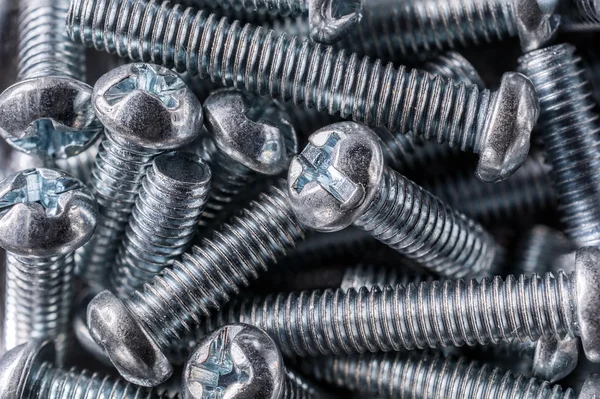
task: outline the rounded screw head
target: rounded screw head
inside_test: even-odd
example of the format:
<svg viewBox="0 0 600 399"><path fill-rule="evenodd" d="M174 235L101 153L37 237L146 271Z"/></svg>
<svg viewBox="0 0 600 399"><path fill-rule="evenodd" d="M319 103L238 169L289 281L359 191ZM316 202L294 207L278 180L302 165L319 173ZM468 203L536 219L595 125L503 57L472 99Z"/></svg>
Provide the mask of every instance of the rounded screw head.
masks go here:
<svg viewBox="0 0 600 399"><path fill-rule="evenodd" d="M383 153L377 137L368 127L352 122L342 122L327 126L310 136L309 143L299 156L294 157L290 166L288 177L288 188L292 206L297 217L305 225L319 231L338 231L350 225L365 212L377 192L384 170Z"/></svg>
<svg viewBox="0 0 600 399"><path fill-rule="evenodd" d="M589 376L585 381L580 392L578 399L598 399L600 391L600 374L594 373Z"/></svg>
<svg viewBox="0 0 600 399"><path fill-rule="evenodd" d="M579 354L579 339L575 338L556 339L555 337L541 338L536 344L532 368L532 372L535 377L554 383L566 377L577 367Z"/></svg>
<svg viewBox="0 0 600 399"><path fill-rule="evenodd" d="M0 183L0 247L19 256L43 257L64 255L72 252L87 242L94 232L98 217L97 205L93 196L81 182L64 172L50 169L39 168L25 170L9 176Z"/></svg>
<svg viewBox="0 0 600 399"><path fill-rule="evenodd" d="M206 117L206 126L209 133L219 150L223 152L237 162L260 174L276 175L284 171L288 167L291 157L297 153L297 141L294 129L285 110L276 101L266 100L256 95L235 89L224 89L212 93L206 100L204 104L204 113Z"/></svg>
<svg viewBox="0 0 600 399"><path fill-rule="evenodd" d="M515 19L522 51L526 53L543 47L555 37L559 30L560 24L560 16L554 14L559 2L558 0L513 0L515 12Z"/></svg>
<svg viewBox="0 0 600 399"><path fill-rule="evenodd" d="M93 144L103 131L103 127L96 117L91 103L92 88L86 84L67 77L52 76L24 80L13 85L0 94L0 135L13 147L19 151L45 159L63 159L79 154Z"/></svg>
<svg viewBox="0 0 600 399"><path fill-rule="evenodd" d="M534 86L528 78L519 73L513 72L503 74L502 82L496 94L492 107L491 115L488 120L480 150L480 157L476 172L477 176L483 181L494 182L504 180L515 172L527 158L530 146L530 136L539 115L539 102Z"/></svg>
<svg viewBox="0 0 600 399"><path fill-rule="evenodd" d="M362 1L358 0L308 0L308 16L310 28L310 36L313 41L328 44L332 44L349 34L359 23L362 18Z"/></svg>
<svg viewBox="0 0 600 399"><path fill-rule="evenodd" d="M600 247L585 247L579 249L576 254L575 269L577 301L577 315L579 323L580 337L587 359L595 363L600 363L600 258Z"/></svg>
<svg viewBox="0 0 600 399"><path fill-rule="evenodd" d="M173 370L167 358L141 325L120 300L109 291L103 291L94 298L88 306L87 315L88 328L91 336L105 351L115 367L126 380L135 384L147 387L153 387L167 380L171 375Z"/></svg>
<svg viewBox="0 0 600 399"><path fill-rule="evenodd" d="M171 151L173 152L163 153L155 158L152 165L157 178L162 180L172 187L179 187L190 192L206 187L212 176L210 168L199 156L191 153L178 151Z"/></svg>
<svg viewBox="0 0 600 399"><path fill-rule="evenodd" d="M183 399L199 399L211 397L220 397L232 399L279 399L283 393L285 377L285 370L281 353L273 340L263 331L253 326L242 324L234 324L219 329L202 340L190 357L184 368L183 379Z"/></svg>
<svg viewBox="0 0 600 399"><path fill-rule="evenodd" d="M55 357L54 350L54 346L51 341L34 339L24 344L18 346L5 353L0 360L0 399L20 399L24 397L24 392L34 364L46 361L54 361Z"/></svg>
<svg viewBox="0 0 600 399"><path fill-rule="evenodd" d="M105 126L112 138L126 145L159 150L166 150L178 148L191 142L196 138L202 128L203 116L200 102L179 76L169 69L155 65L140 63L133 63L116 68L101 77L95 85L92 102L97 116Z"/></svg>
<svg viewBox="0 0 600 399"><path fill-rule="evenodd" d="M93 290L85 290L76 298L75 305L75 311L73 315L73 329L75 336L79 343L87 353L92 355L96 359L100 361L103 365L111 367L112 363L102 347L97 344L91 336L87 324L87 307L90 302L98 293Z"/></svg>

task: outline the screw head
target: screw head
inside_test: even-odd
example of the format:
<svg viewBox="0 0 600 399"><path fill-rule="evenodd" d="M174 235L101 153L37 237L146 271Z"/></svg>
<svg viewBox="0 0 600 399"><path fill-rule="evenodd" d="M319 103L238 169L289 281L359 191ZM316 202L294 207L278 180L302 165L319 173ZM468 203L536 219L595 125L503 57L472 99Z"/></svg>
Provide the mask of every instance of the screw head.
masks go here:
<svg viewBox="0 0 600 399"><path fill-rule="evenodd" d="M533 360L532 373L535 377L554 383L566 377L577 367L579 355L579 339L575 338L570 338L558 339L554 337L542 337L537 342Z"/></svg>
<svg viewBox="0 0 600 399"><path fill-rule="evenodd" d="M600 374L594 373L589 376L585 381L579 394L578 399L598 399L600 391Z"/></svg>
<svg viewBox="0 0 600 399"><path fill-rule="evenodd" d="M202 340L190 357L184 368L183 379L183 399L200 399L216 397L235 399L279 399L283 393L285 377L285 370L281 353L273 340L263 331L253 326L242 324L235 324L220 328Z"/></svg>
<svg viewBox="0 0 600 399"><path fill-rule="evenodd" d="M309 35L313 41L326 44L332 44L349 34L351 30L357 26L362 18L362 0L308 0L308 17L310 29Z"/></svg>
<svg viewBox="0 0 600 399"><path fill-rule="evenodd" d="M584 247L577 250L575 265L575 274L577 299L577 315L579 323L580 336L584 351L589 361L596 363L600 363L600 266L600 247Z"/></svg>
<svg viewBox="0 0 600 399"><path fill-rule="evenodd" d="M530 80L519 72L504 73L501 83L491 107L491 112L486 124L480 149L480 156L476 172L479 179L489 182L497 182L505 179L514 173L526 159L529 152L531 133L539 115L539 101L534 87Z"/></svg>
<svg viewBox="0 0 600 399"><path fill-rule="evenodd" d="M133 63L116 68L101 77L95 85L92 102L97 116L107 129L107 134L125 145L160 150L174 149L190 143L196 138L202 128L203 116L200 102L177 74L170 70L160 66L142 63Z"/></svg>
<svg viewBox="0 0 600 399"><path fill-rule="evenodd" d="M108 291L103 291L94 298L88 305L87 318L89 332L95 342L103 348L117 370L126 380L135 384L147 387L153 387L167 380L171 375L173 370L168 360L154 341L146 331L142 325L118 298Z"/></svg>
<svg viewBox="0 0 600 399"><path fill-rule="evenodd" d="M0 393L0 399L19 399L23 398L25 389L34 366L43 362L47 361L51 362L55 360L54 346L50 340L38 340L34 339L24 344L18 346L5 353L0 362Z"/></svg>
<svg viewBox="0 0 600 399"><path fill-rule="evenodd" d="M309 143L299 156L294 157L290 166L288 177L288 189L292 206L297 217L303 224L319 231L338 231L350 225L365 212L377 192L384 170L383 154L377 135L367 127L353 122L342 122L327 126L310 136Z"/></svg>
<svg viewBox="0 0 600 399"><path fill-rule="evenodd" d="M91 102L92 88L86 84L68 77L51 76L24 80L13 85L0 94L0 135L13 147L19 151L45 159L63 159L79 154L93 144L103 131L103 125L96 119Z"/></svg>
<svg viewBox="0 0 600 399"><path fill-rule="evenodd" d="M39 168L26 170L13 174L0 182L0 247L19 256L43 257L64 255L72 252L87 242L94 232L98 217L97 205L93 196L81 182L64 172L50 169Z"/></svg>
<svg viewBox="0 0 600 399"><path fill-rule="evenodd" d="M523 54L543 47L555 37L559 30L560 24L560 15L554 13L559 3L557 0L513 0L513 5L515 12L515 20Z"/></svg>
<svg viewBox="0 0 600 399"><path fill-rule="evenodd" d="M102 348L94 340L91 336L86 322L87 314L87 308L90 302L99 292L90 288L90 289L81 292L77 298L76 297L72 324L74 333L74 334L79 343L86 352L87 353L92 355L95 359L100 361L104 366L112 367L112 363Z"/></svg>
<svg viewBox="0 0 600 399"><path fill-rule="evenodd" d="M206 128L217 147L235 161L260 174L276 175L282 172L288 167L291 157L297 153L297 141L295 131L286 112L279 103L271 100L266 100L256 95L235 89L224 89L213 92L206 100L204 104L204 112L206 116Z"/></svg>

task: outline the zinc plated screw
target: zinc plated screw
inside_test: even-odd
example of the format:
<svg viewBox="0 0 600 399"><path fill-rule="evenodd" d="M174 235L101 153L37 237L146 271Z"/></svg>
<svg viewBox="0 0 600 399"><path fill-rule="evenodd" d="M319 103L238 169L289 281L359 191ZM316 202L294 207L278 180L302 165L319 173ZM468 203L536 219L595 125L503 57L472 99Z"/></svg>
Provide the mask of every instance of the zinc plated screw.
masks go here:
<svg viewBox="0 0 600 399"><path fill-rule="evenodd" d="M196 155L180 152L171 152L156 156L142 183L142 187L136 200L125 235L109 278L113 292L124 298L143 286L184 253L190 245L210 189L211 173L210 168Z"/></svg>
<svg viewBox="0 0 600 399"><path fill-rule="evenodd" d="M590 247L578 250L574 274L568 275L561 271L555 276L550 272L543 275L497 277L469 280L447 280L378 288L343 289L271 295L264 297L235 299L215 315L202 321L198 326L208 332L229 323L243 323L253 325L267 332L287 356L308 356L386 351L483 345L529 339L535 341L544 337L580 337L588 360L600 362L600 329L597 324L600 299L599 281L600 277L600 248Z"/></svg>
<svg viewBox="0 0 600 399"><path fill-rule="evenodd" d="M596 0L562 0L559 4L559 9L562 16L562 24L561 28L568 31L588 31L586 30L597 31L600 27L600 3Z"/></svg>
<svg viewBox="0 0 600 399"><path fill-rule="evenodd" d="M85 83L85 68L84 49L71 41L65 31L64 26L69 4L69 0L20 0L19 32L19 50L18 81L0 94L0 135L12 146L18 150L41 158L48 162L58 158L66 158L76 155L92 145L102 132L103 128L94 115L91 103L92 88Z"/></svg>
<svg viewBox="0 0 600 399"><path fill-rule="evenodd" d="M72 252L86 242L92 236L98 217L96 203L93 197L80 181L63 172L47 169L30 169L8 176L0 185L0 246L7 251L4 333L4 347L8 350L33 338L51 337L57 340L59 360L63 359L66 349L74 287Z"/></svg>
<svg viewBox="0 0 600 399"><path fill-rule="evenodd" d="M222 225L210 238L205 238L200 246L195 246L149 283L122 302L106 290L94 298L88 307L88 326L93 339L103 347L117 369L124 378L139 385L154 386L166 380L172 374L172 367L166 357L172 347L176 347L179 340L201 320L201 316L207 316L218 309L269 267L280 259L300 241L304 239L305 228L295 219L285 187L285 180L280 180L254 201L240 214L233 217L230 223Z"/></svg>
<svg viewBox="0 0 600 399"><path fill-rule="evenodd" d="M226 398L237 399L312 399L329 397L299 376L285 368L282 356L274 341L264 332L255 327L241 324L235 324L222 327L203 339L192 353L184 368L184 385L182 391L182 399Z"/></svg>
<svg viewBox="0 0 600 399"><path fill-rule="evenodd" d="M116 378L73 368L69 370L62 369L55 367L53 363L54 353L52 341L32 340L6 353L0 362L0 399L103 399L107 398L116 399L168 399L167 394L161 395L154 390L139 387Z"/></svg>
<svg viewBox="0 0 600 399"><path fill-rule="evenodd" d="M464 398L475 399L494 398L529 399L533 398L556 399L576 399L574 391L569 388L565 389L547 381L528 377L463 358L445 357L440 353L415 351L417 352L380 353L333 357L318 357L314 359L304 359L303 369L317 378L338 386L372 395L379 398L460 399Z"/></svg>
<svg viewBox="0 0 600 399"><path fill-rule="evenodd" d="M391 64L386 65L380 60L374 61L307 41L276 34L266 29L249 25L244 26L238 21L231 23L212 14L168 2L160 3L154 0L73 0L66 23L69 35L78 42L137 60L152 61L188 74L221 82L225 86L231 86L275 98L334 114L373 126L415 135L480 154L477 176L486 181L502 180L515 171L525 159L529 148L529 137L538 115L537 97L530 82L519 73L505 73L498 91L479 90L475 85L460 84L416 69L409 71L403 66L397 69Z"/></svg>
<svg viewBox="0 0 600 399"><path fill-rule="evenodd" d="M252 191L253 184L262 177L275 176L286 171L291 159L298 151L296 133L285 111L275 101L263 99L256 95L234 89L224 89L212 93L206 100L203 107L206 127L209 134L203 138L203 158L209 162L213 176L212 185L206 207L199 220L201 228L199 232L202 236L210 236L210 232L227 220L230 215L236 211L235 206L243 202L245 195Z"/></svg>
<svg viewBox="0 0 600 399"><path fill-rule="evenodd" d="M96 113L106 129L92 173L90 185L98 202L100 217L97 230L91 240L76 254L76 261L79 272L88 284L104 288L108 285L108 273L123 237L143 179L153 159L162 152L180 147L194 140L199 133L202 125L202 110L199 101L175 73L163 67L147 64L135 63L119 67L101 77L95 85L93 96L93 105Z"/></svg>
<svg viewBox="0 0 600 399"><path fill-rule="evenodd" d="M600 158L600 126L594 103L584 69L580 66L580 58L575 55L575 48L569 44L560 44L526 54L519 59L519 69L531 79L540 97L540 104L542 111L539 125L541 138L552 167L550 173L552 184L557 196L560 219L565 226L565 232L570 240L577 246L600 245Z"/></svg>
<svg viewBox="0 0 600 399"><path fill-rule="evenodd" d="M290 166L288 178L288 190L292 206L300 222L313 229L324 232L340 230L352 224L416 262L431 272L448 277L474 276L487 271L494 260L496 245L492 237L477 224L444 204L431 194L384 165L383 154L376 135L368 128L353 122L340 122L315 132L310 138L307 146L300 155L294 158Z"/></svg>

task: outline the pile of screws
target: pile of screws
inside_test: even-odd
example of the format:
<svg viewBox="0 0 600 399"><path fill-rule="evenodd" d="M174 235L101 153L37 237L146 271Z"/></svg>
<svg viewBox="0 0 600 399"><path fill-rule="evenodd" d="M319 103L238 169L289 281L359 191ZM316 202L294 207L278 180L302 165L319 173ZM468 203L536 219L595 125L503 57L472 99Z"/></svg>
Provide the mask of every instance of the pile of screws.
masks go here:
<svg viewBox="0 0 600 399"><path fill-rule="evenodd" d="M600 303L600 33L600 3L596 0L135 0L10 0L0 2L0 251L3 295L0 352L0 399L223 399L416 398L428 399L511 398L600 398Z"/></svg>

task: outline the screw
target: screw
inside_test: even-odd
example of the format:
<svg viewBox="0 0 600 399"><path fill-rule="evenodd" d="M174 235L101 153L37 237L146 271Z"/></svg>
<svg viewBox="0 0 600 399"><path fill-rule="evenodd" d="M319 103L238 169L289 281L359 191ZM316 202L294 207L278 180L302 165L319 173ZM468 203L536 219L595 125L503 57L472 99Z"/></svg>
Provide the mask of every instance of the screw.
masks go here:
<svg viewBox="0 0 600 399"><path fill-rule="evenodd" d="M79 272L87 283L93 286L106 287L109 269L125 232L133 206L147 168L155 157L164 151L180 147L194 140L202 125L202 113L199 101L175 73L165 68L153 65L136 63L125 65L115 69L101 77L96 84L93 95L93 105L96 113L106 129L93 170L90 184L99 205L100 217L98 227L92 239L77 254L76 260Z"/></svg>
<svg viewBox="0 0 600 399"><path fill-rule="evenodd" d="M188 2L201 9L209 8L215 10L220 8L227 10L244 11L248 13L263 13L278 14L282 16L295 16L308 13L308 32L313 41L330 44L349 34L358 24L361 19L361 10L362 6L360 1L352 2L345 0L228 0L224 1L206 0L192 0Z"/></svg>
<svg viewBox="0 0 600 399"><path fill-rule="evenodd" d="M559 271L556 277L550 272L543 275L484 278L480 281L448 280L379 288L343 289L272 295L261 297L236 299L216 314L199 322L198 337L225 324L242 323L253 325L267 332L286 356L308 356L413 349L436 348L482 345L528 339L535 341L543 337L580 337L588 360L600 362L600 330L597 326L599 296L598 288L600 249L595 247L581 248L577 253L575 271L571 276Z"/></svg>
<svg viewBox="0 0 600 399"><path fill-rule="evenodd" d="M297 375L285 369L282 356L274 341L265 333L253 326L238 324L222 327L203 339L192 353L184 369L184 383L182 393L182 399L195 399L225 397L235 399L266 399L319 398L325 396Z"/></svg>
<svg viewBox="0 0 600 399"><path fill-rule="evenodd" d="M84 49L72 42L64 30L64 22L66 18L69 4L69 0L21 0L20 5L19 38L19 81L0 94L0 135L12 146L20 151L48 160L73 156L85 150L99 137L103 129L95 117L91 104L92 88L85 83L85 70Z"/></svg>
<svg viewBox="0 0 600 399"><path fill-rule="evenodd" d="M201 234L206 237L235 211L235 204L239 205L254 183L262 176L274 176L286 171L292 156L298 152L296 134L287 114L276 102L265 100L253 94L233 89L224 89L212 93L206 100L204 104L205 125L209 133L205 138L203 143L204 151L203 158L209 160L213 175L212 186L206 208L200 218Z"/></svg>
<svg viewBox="0 0 600 399"><path fill-rule="evenodd" d="M540 120L540 135L552 168L550 174L558 202L558 209L561 221L565 226L565 233L576 246L600 245L600 208L597 204L600 200L600 148L598 114L592 110L595 106L579 57L575 56L575 48L568 44L561 44L526 54L519 59L519 68L532 79L539 95L542 112Z"/></svg>
<svg viewBox="0 0 600 399"><path fill-rule="evenodd" d="M314 133L310 138L310 142L301 154L293 159L289 170L288 187L291 202L297 217L304 224L318 231L336 231L353 224L429 270L444 276L457 276L474 275L486 271L494 260L495 244L490 236L478 225L447 206L435 197L399 174L384 166L382 151L376 136L371 130L353 122L343 122L331 125Z"/></svg>
<svg viewBox="0 0 600 399"><path fill-rule="evenodd" d="M596 0L568 0L558 3L560 4L559 8L562 16L562 28L568 31L584 31L588 30L595 31L600 27L600 3Z"/></svg>
<svg viewBox="0 0 600 399"><path fill-rule="evenodd" d="M560 399L576 399L573 389L564 389L558 385L553 385L546 381L527 377L464 358L444 357L441 353L418 352L382 353L308 359L303 359L306 371L320 380L355 391L359 391L382 398L443 398L452 399L467 398L471 399L500 398L526 399L531 398Z"/></svg>
<svg viewBox="0 0 600 399"><path fill-rule="evenodd" d="M514 271L518 273L529 274L571 268L572 261L569 265L566 260L561 261L575 250L574 246L566 237L563 232L544 225L536 225L527 232L518 242L514 267ZM560 267L556 266L560 263Z"/></svg>
<svg viewBox="0 0 600 399"><path fill-rule="evenodd" d="M107 290L94 298L88 307L88 326L93 339L104 348L114 365L124 378L139 385L156 385L167 379L173 370L165 355L171 347L175 347L186 331L191 331L193 325L228 301L270 265L283 257L299 241L303 240L305 229L295 218L285 191L285 181L281 180L271 187L239 215L234 217L230 224L224 224L199 246L195 246L178 261L139 290L122 302Z"/></svg>
<svg viewBox="0 0 600 399"><path fill-rule="evenodd" d="M72 253L89 239L93 233L98 218L95 200L82 183L63 172L47 169L28 169L5 178L0 185L0 246L7 251L4 333L4 348L10 349L32 338L57 337L59 361L65 356L67 334L69 330L71 304L74 288Z"/></svg>
<svg viewBox="0 0 600 399"><path fill-rule="evenodd" d="M433 281L431 277L423 276L413 273L411 273L397 267L385 267L359 264L348 268L345 270L340 286L343 290L352 288L357 289L363 287L386 286L406 285L412 282L419 281Z"/></svg>
<svg viewBox="0 0 600 399"><path fill-rule="evenodd" d="M496 184L486 184L473 177L470 171L459 172L455 175L424 184L424 188L437 196L450 206L455 208L469 217L489 225L508 220L524 220L531 219L532 215L538 215L554 207L556 200L556 195L550 180L550 168L545 164L541 153L533 153L514 174L507 179Z"/></svg>
<svg viewBox="0 0 600 399"><path fill-rule="evenodd" d="M160 395L154 391L147 388L137 387L122 380L89 372L85 370L72 369L67 371L53 366L54 349L50 341L33 340L21 345L6 353L0 362L0 379L3 383L0 387L0 397L4 399L102 399L106 398L117 399L167 399L168 395Z"/></svg>
<svg viewBox="0 0 600 399"><path fill-rule="evenodd" d="M65 170L84 183L88 183L90 179L92 170L99 148L99 141L97 141L85 151L82 152L77 155L64 159L59 159L55 160L56 167L60 169Z"/></svg>
<svg viewBox="0 0 600 399"><path fill-rule="evenodd" d="M395 68L389 63L386 67L379 59L374 62L324 46L274 33L263 28L247 25L243 27L239 21L230 24L225 18L218 20L217 16L166 2L161 4L153 0L123 0L117 3L106 0L74 0L71 4L67 25L68 33L75 41L137 60L149 60L180 71L186 70L190 75L222 82L223 86L232 86L287 101L335 114L374 126L425 137L481 154L477 172L480 179L492 181L501 180L515 171L525 158L529 148L529 136L538 115L537 97L531 83L519 73L504 74L499 90L493 93L416 70L408 72L405 67ZM141 18L152 14L155 18Z"/></svg>
<svg viewBox="0 0 600 399"><path fill-rule="evenodd" d="M202 159L192 154L179 152L171 152L156 156L145 177L130 218L125 237L120 247L110 278L113 291L123 298L140 288L186 251L194 235L199 218L207 199L210 187L211 171Z"/></svg>

